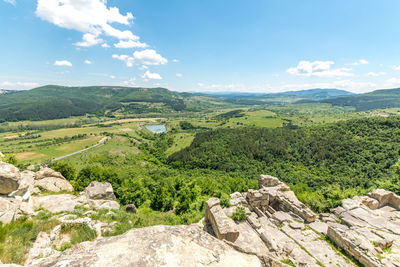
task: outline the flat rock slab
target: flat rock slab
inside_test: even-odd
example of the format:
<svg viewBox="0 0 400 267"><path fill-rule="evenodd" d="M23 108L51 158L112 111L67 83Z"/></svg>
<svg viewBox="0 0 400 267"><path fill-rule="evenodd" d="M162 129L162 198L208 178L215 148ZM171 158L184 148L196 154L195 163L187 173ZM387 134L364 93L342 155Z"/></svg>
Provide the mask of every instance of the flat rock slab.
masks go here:
<svg viewBox="0 0 400 267"><path fill-rule="evenodd" d="M40 260L30 266L53 266L57 267L64 266L180 266L184 267L201 266L225 266L240 267L244 266L253 267L262 267L259 257L238 252L223 242L213 237L207 233L198 225L192 225L190 226L156 226L131 230L121 236L109 237L100 239L94 242L86 242L64 252L60 255Z"/></svg>

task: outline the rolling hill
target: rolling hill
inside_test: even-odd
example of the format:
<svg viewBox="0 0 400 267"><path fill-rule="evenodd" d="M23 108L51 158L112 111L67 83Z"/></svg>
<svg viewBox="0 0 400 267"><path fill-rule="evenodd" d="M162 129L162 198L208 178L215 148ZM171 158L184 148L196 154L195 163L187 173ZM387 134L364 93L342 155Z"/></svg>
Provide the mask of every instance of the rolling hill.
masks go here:
<svg viewBox="0 0 400 267"><path fill-rule="evenodd" d="M389 89L377 90L369 93L333 98L329 99L325 99L319 102L325 103L329 103L333 105L340 106L349 106L354 107L356 111L362 111L375 109L392 108L400 107L400 88L395 89Z"/></svg>
<svg viewBox="0 0 400 267"><path fill-rule="evenodd" d="M11 94L0 95L0 121L39 120L63 118L71 116L83 115L89 113L99 113L103 114L106 111L114 111L120 109L126 109L134 113L148 112L155 111L160 108L165 110L180 111L187 108L184 99L191 96L183 95L161 88L139 88L104 86L80 87L70 87L51 85L46 86L24 91L17 91Z"/></svg>
<svg viewBox="0 0 400 267"><path fill-rule="evenodd" d="M316 101L333 98L344 96L349 96L354 94L347 91L336 89L307 89L309 90L291 91L284 92L278 93L255 93L233 92L223 92L199 93L199 95L205 95L222 98L229 102L237 104L259 105L268 104L283 104L294 103L300 101Z"/></svg>

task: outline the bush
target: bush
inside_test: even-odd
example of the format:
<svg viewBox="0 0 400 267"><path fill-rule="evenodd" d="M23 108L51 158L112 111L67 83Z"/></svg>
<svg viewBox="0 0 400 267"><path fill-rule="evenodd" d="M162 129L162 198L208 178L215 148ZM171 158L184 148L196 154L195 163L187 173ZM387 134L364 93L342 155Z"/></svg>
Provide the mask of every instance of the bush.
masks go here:
<svg viewBox="0 0 400 267"><path fill-rule="evenodd" d="M236 221L242 221L246 219L247 217L247 215L244 207L237 207L234 213L232 214L231 218Z"/></svg>

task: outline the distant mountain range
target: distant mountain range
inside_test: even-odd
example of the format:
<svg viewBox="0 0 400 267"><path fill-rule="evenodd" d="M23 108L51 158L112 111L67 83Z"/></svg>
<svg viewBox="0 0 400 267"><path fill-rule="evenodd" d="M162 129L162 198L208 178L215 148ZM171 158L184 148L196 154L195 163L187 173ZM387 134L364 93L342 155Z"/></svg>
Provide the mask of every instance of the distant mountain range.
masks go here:
<svg viewBox="0 0 400 267"><path fill-rule="evenodd" d="M329 103L338 106L349 106L354 107L356 111L362 111L376 109L391 108L395 108L400 107L400 88L395 89L388 89L378 90L368 93L361 94L327 99L318 102Z"/></svg>
<svg viewBox="0 0 400 267"><path fill-rule="evenodd" d="M286 104L293 103L304 100L309 101L315 101L343 96L349 96L354 94L345 90L333 89L312 89L296 91L291 91L275 93L262 93L228 92L221 92L199 93L195 94L222 98L229 102L239 104L257 105L270 104Z"/></svg>
<svg viewBox="0 0 400 267"><path fill-rule="evenodd" d="M353 107L357 111L396 107L400 107L400 89L379 90L363 94L354 94L347 91L335 89L315 89L264 94L260 93L240 93L234 92L212 93L180 93L171 91L164 88L139 88L111 86L71 87L49 85L29 90L21 91L15 91L0 89L0 121L41 120L62 118L90 114L103 115L110 112L119 111L134 114L165 113L187 111L200 111L220 105L227 106L232 104L236 106L245 105L274 105L308 103L329 103L333 105Z"/></svg>

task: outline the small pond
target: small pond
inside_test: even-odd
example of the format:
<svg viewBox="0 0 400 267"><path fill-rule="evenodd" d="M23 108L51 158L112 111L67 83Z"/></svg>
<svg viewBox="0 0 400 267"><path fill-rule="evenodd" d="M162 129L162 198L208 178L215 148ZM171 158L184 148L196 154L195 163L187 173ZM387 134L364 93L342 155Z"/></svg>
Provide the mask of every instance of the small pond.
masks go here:
<svg viewBox="0 0 400 267"><path fill-rule="evenodd" d="M167 131L165 125L147 125L144 127L150 131L157 134L162 133L167 133Z"/></svg>

